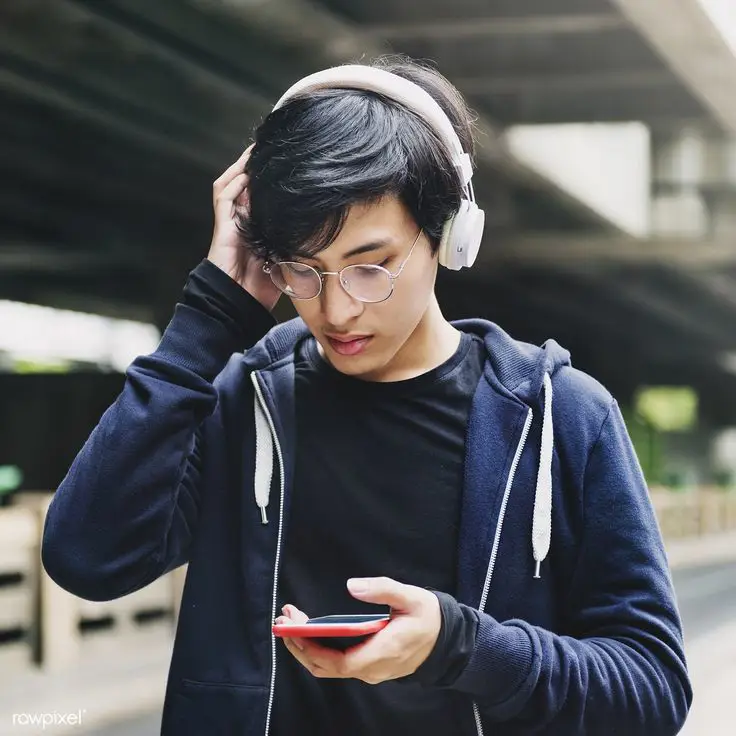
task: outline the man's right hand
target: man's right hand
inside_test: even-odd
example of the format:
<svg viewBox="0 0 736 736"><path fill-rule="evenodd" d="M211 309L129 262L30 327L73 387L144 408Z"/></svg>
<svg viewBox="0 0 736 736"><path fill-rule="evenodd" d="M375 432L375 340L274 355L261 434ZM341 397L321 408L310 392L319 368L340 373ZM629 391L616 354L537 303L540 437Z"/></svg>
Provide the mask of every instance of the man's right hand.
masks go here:
<svg viewBox="0 0 736 736"><path fill-rule="evenodd" d="M263 261L257 258L250 250L236 224L235 217L236 213L247 214L249 204L247 187L248 178L244 171L252 146L213 183L213 202L215 221L213 237L207 258L237 282L271 312L276 305L281 294L263 270Z"/></svg>

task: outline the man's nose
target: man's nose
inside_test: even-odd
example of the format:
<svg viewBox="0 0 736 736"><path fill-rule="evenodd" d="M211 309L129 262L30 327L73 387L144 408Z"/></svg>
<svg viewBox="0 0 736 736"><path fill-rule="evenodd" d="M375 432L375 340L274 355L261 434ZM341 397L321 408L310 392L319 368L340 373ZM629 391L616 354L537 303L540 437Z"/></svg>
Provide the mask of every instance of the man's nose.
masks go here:
<svg viewBox="0 0 736 736"><path fill-rule="evenodd" d="M338 328L348 323L353 319L361 314L364 308L363 303L351 296L342 286L338 275L327 275L325 279L323 289L320 296L323 315L328 323Z"/></svg>

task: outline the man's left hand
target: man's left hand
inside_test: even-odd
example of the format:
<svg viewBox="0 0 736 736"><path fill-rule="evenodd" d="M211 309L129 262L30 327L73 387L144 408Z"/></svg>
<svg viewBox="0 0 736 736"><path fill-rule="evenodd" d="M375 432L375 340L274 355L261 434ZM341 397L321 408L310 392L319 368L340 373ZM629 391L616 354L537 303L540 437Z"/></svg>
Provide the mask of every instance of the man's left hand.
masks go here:
<svg viewBox="0 0 736 736"><path fill-rule="evenodd" d="M353 579L348 582L348 589L353 597L364 602L391 606L391 620L387 626L367 640L343 652L321 646L306 638L285 638L284 642L289 652L317 678L351 678L374 684L401 678L413 674L428 657L435 646L441 627L441 612L437 595L425 589L403 584L387 577ZM296 624L305 622L308 616L291 605L286 605L276 623Z"/></svg>

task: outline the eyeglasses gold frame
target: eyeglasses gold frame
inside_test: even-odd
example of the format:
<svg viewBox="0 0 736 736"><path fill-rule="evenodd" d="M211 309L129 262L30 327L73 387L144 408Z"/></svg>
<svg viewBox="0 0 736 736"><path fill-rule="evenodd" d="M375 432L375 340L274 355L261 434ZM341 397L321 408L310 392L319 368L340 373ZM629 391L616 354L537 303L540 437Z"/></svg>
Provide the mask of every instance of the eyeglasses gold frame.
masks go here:
<svg viewBox="0 0 736 736"><path fill-rule="evenodd" d="M303 301L307 301L318 298L322 294L326 276L338 276L340 284L346 293L353 298L364 303L381 303L389 299L394 292L395 282L399 277L410 258L423 232L421 228L410 249L408 254L395 273L393 273L383 266L370 264L353 264L345 267L336 272L322 271L306 263L287 261L268 262L263 265L263 271L268 274L276 287L290 298ZM319 279L319 290L313 297L300 297L283 289L274 278L272 269L274 265L296 265L311 270ZM376 300L362 299L351 292L346 285L347 281L344 274L358 268L363 269L369 269L384 273L389 278L390 290L386 297Z"/></svg>

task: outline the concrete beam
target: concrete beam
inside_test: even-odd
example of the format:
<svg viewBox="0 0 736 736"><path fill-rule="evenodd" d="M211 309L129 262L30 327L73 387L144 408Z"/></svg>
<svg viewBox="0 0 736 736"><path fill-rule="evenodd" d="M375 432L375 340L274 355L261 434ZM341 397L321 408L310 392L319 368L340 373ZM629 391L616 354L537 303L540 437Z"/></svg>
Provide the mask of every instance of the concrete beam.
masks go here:
<svg viewBox="0 0 736 736"><path fill-rule="evenodd" d="M254 3L247 0L221 0L217 3L207 0L193 0L205 12L214 13L231 21L274 37L280 43L298 48L314 60L315 67L347 63L358 58L373 58L389 53L390 49L366 32L307 0L276 0ZM478 160L505 176L515 184L544 192L559 205L586 222L610 232L621 233L621 229L592 208L569 193L552 180L512 155L504 139L502 128L481 114L476 121L479 142Z"/></svg>
<svg viewBox="0 0 736 736"><path fill-rule="evenodd" d="M736 333L733 328L736 317L736 278L720 271L698 272L687 272L671 269L672 284L685 308L694 315L700 315L701 321L706 322L713 328L719 328L729 336L730 344L727 355L736 355Z"/></svg>
<svg viewBox="0 0 736 736"><path fill-rule="evenodd" d="M485 274L474 269L463 276L450 274L443 276L440 301L449 314L475 314L495 321L520 338L537 344L552 336L573 351L573 361L581 360L606 382L615 381L620 390L622 377L610 363L610 356L626 354L635 372L650 364L674 366L685 363L703 365L709 362L714 353L712 336L691 333L692 324L683 325L680 317L655 308L649 312L635 292L623 296L616 280L571 267L565 268L519 268L511 275L499 270Z"/></svg>
<svg viewBox="0 0 736 736"><path fill-rule="evenodd" d="M72 79L75 91L89 99L106 100L117 106L124 105L129 111L137 111L147 128L162 127L170 134L174 130L192 139L219 144L226 151L234 142L217 130L197 125L197 120L186 107L186 99L182 99L181 91L172 87L167 95L154 98L138 85L136 80L121 70L122 79L99 73L100 69L90 62L91 54L84 44L74 45L75 54L70 54L68 50L45 42L40 28L41 40L12 31L14 18L8 15L4 6L0 5L0 48L5 56L5 64L21 75L25 66L33 77L43 74L64 86L64 78ZM82 10L78 10L81 20L75 16L69 17L59 11L63 6L53 6L49 10L56 10L56 14L42 19L55 25L54 32L72 36L85 18ZM128 44L130 55L140 56L142 47L140 42L137 49Z"/></svg>
<svg viewBox="0 0 736 736"><path fill-rule="evenodd" d="M627 27L627 22L620 14L608 13L560 15L543 16L477 18L406 24L391 24L371 25L366 28L366 35L378 41L437 40L461 40L479 38L494 38L514 36L554 36L576 34L599 33Z"/></svg>
<svg viewBox="0 0 736 736"><path fill-rule="evenodd" d="M729 304L714 302L707 304L695 298L693 290L678 289L678 282L654 280L635 268L613 275L604 269L590 268L590 264L579 261L567 261L544 265L521 264L518 270L505 276L499 269L489 274L485 290L493 295L493 312L498 311L500 305L524 319L554 321L553 314L562 319L562 325L584 333L589 341L609 341L613 338L630 344L632 349L666 362L674 362L701 357L707 360L736 348L736 335L724 315L736 312ZM486 283L480 271L473 279L479 284ZM534 308L540 311L540 316L532 316ZM665 276L668 269L657 269Z"/></svg>
<svg viewBox="0 0 736 736"><path fill-rule="evenodd" d="M236 152L243 139L243 120L253 120L268 107L268 101L225 66L215 69L200 55L189 53L153 27L112 3L86 2L82 0L61 0L54 4L24 3L0 4L0 47L3 56L0 65L32 82L41 81L72 96L85 109L93 108L179 144L178 150L196 150L198 160L208 160L208 171L215 172L218 159ZM48 43L54 35L74 39L88 32L101 47L110 47L122 63L119 70L105 71L96 64L95 53L87 43L73 42L64 44ZM125 72L124 62L132 58L138 67L155 66L155 79L163 73L176 82L147 84ZM218 111L227 99L227 112L219 115L220 125L213 128L201 114L192 115L192 107ZM157 150L166 152L172 146L160 145ZM36 85L31 85L30 93L36 91ZM33 32L18 32L27 28ZM104 124L98 116L95 121Z"/></svg>
<svg viewBox="0 0 736 736"><path fill-rule="evenodd" d="M501 262L567 266L572 265L595 269L624 264L633 265L661 265L695 271L705 271L709 269L727 266L736 266L736 247L731 239L704 241L685 239L657 239L643 240L576 235L511 236L499 242L489 242L481 249L478 262L492 267Z"/></svg>
<svg viewBox="0 0 736 736"><path fill-rule="evenodd" d="M695 97L699 99L726 131L736 134L736 96L732 93L736 86L736 57L698 0L611 0L631 23L649 42L670 67L683 81Z"/></svg>
<svg viewBox="0 0 736 736"><path fill-rule="evenodd" d="M453 80L464 93L480 95L489 94L553 94L563 92L579 93L653 88L657 89L677 82L670 72L655 70L643 70L624 72L587 72L557 76L545 75L530 76L526 75L499 77L486 75L457 78Z"/></svg>
<svg viewBox="0 0 736 736"><path fill-rule="evenodd" d="M163 186L141 186L142 182L126 177L119 167L105 171L95 160L79 160L71 178L68 169L68 162L63 160L64 151L44 149L41 141L24 139L5 128L0 114L0 134L4 143L0 148L0 168L6 176L12 176L17 185L19 180L34 180L34 184L62 195L73 195L86 202L93 198L104 197L118 205L127 205L140 208L154 208L162 217L171 218L183 223L198 223L196 214L186 207L183 195L192 192L191 185L184 186L180 179L179 189ZM22 125L23 121L18 119L18 124Z"/></svg>
<svg viewBox="0 0 736 736"><path fill-rule="evenodd" d="M724 273L716 272L705 272L690 275L697 287L703 289L713 297L719 301L726 304L736 311L736 283L733 278Z"/></svg>
<svg viewBox="0 0 736 736"><path fill-rule="evenodd" d="M60 85L49 80L0 65L0 89L5 89L16 95L32 98L46 105L60 109L74 117L100 125L122 136L146 147L165 152L209 171L213 170L213 157L198 148L181 144L162 133L157 132L143 125L125 119L95 102L65 89Z"/></svg>
<svg viewBox="0 0 736 736"><path fill-rule="evenodd" d="M268 100L260 94L244 85L239 81L211 68L207 64L201 63L193 57L158 38L155 34L146 31L145 27L133 21L134 16L110 3L101 3L96 0L60 0L68 9L78 13L81 9L103 27L110 29L129 45L143 47L147 52L178 71L197 85L217 92L233 104L239 103L255 111L261 111L269 107Z"/></svg>
<svg viewBox="0 0 736 736"><path fill-rule="evenodd" d="M120 211L115 209L115 202L86 196L84 207L70 205L69 199L64 196L63 181L55 188L48 188L41 182L20 181L16 178L12 187L8 187L0 198L0 248L3 242L8 244L54 246L58 243L64 244L83 243L111 244L122 243L132 251L139 253L146 243L150 250L150 227L146 230L136 221L126 221L123 228L119 220ZM35 238L29 243L26 233L36 231L40 222L52 225L56 234L51 243L40 242ZM160 247L160 240L156 245Z"/></svg>
<svg viewBox="0 0 736 736"><path fill-rule="evenodd" d="M626 332L634 329L633 320L637 323L637 328L645 333L639 337L645 344L656 338L663 338L665 343L675 347L671 360L699 354L711 362L721 354L736 350L736 333L732 328L732 320L736 315L733 303L716 298L701 282L701 274L683 273L669 265L656 265L656 278L634 267L613 276L603 269L591 270L587 264L580 262L559 264L554 267L555 273L572 275L587 282L596 296L593 301L606 294L612 304L627 304L627 309L610 309ZM594 308L592 303L586 306L586 311ZM609 325L605 332L615 333ZM668 330L670 334L662 335L663 330ZM684 335L686 343L681 340Z"/></svg>
<svg viewBox="0 0 736 736"><path fill-rule="evenodd" d="M668 361L673 359L677 346L671 330L653 329L651 319L631 319L633 307L614 292L607 300L599 297L607 293L606 282L591 280L591 274L578 272L573 268L561 270L556 268L553 273L527 269L510 279L498 273L485 279L480 273L473 276L463 286L463 314L477 314L496 321L513 332L521 330L534 333L533 341L538 342L555 335L565 342L577 343L582 337L590 347L593 354L599 354L606 344L614 343L635 354L644 353L659 360ZM451 284L453 275L446 279ZM596 296L591 300L591 289Z"/></svg>
<svg viewBox="0 0 736 736"><path fill-rule="evenodd" d="M0 276L11 272L34 273L75 273L135 266L130 259L117 254L113 254L102 251L88 251L70 249L63 245L43 245L16 241L8 243L0 243Z"/></svg>
<svg viewBox="0 0 736 736"><path fill-rule="evenodd" d="M617 296L639 306L647 314L660 319L663 323L675 326L695 341L709 345L720 350L726 350L735 345L736 333L718 328L692 314L676 293L654 293L647 284L638 283L628 278L613 281L599 274L595 278L601 289L615 291Z"/></svg>

